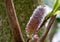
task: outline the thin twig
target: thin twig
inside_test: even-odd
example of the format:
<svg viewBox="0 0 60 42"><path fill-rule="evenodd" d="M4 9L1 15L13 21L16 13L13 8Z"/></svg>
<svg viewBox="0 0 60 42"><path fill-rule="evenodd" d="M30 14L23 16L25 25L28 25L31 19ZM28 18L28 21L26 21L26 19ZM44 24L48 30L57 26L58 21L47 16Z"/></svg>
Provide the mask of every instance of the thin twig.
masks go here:
<svg viewBox="0 0 60 42"><path fill-rule="evenodd" d="M29 42L31 39L32 38L27 38L26 42Z"/></svg>
<svg viewBox="0 0 60 42"><path fill-rule="evenodd" d="M52 25L53 24L56 17L56 15L55 15L51 17L46 30L41 37L39 41L40 42L44 42L45 39Z"/></svg>
<svg viewBox="0 0 60 42"><path fill-rule="evenodd" d="M11 25L11 29L13 33L14 41L15 42L24 42L23 35L22 37L21 29L19 25L18 21L15 10L13 2L13 0L4 0L5 5L6 9L6 11L9 23Z"/></svg>
<svg viewBox="0 0 60 42"><path fill-rule="evenodd" d="M43 21L40 26L40 27L37 31L38 33L40 29L44 26L47 21L51 16L47 17L45 17Z"/></svg>

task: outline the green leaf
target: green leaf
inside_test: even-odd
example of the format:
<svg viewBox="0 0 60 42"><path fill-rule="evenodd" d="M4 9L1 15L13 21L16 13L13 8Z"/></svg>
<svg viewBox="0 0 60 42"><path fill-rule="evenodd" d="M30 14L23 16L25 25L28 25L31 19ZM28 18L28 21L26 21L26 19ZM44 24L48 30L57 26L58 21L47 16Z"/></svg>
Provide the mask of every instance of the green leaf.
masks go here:
<svg viewBox="0 0 60 42"><path fill-rule="evenodd" d="M60 10L56 11L54 15L59 14L60 14Z"/></svg>
<svg viewBox="0 0 60 42"><path fill-rule="evenodd" d="M60 10L60 4L59 7L58 6L57 10Z"/></svg>
<svg viewBox="0 0 60 42"><path fill-rule="evenodd" d="M53 5L53 10L45 16L47 17L45 18L51 17L49 16L55 15L59 13L60 13L60 0L55 0L54 7Z"/></svg>
<svg viewBox="0 0 60 42"><path fill-rule="evenodd" d="M58 1L58 0L55 0L53 8L54 11L57 5Z"/></svg>
<svg viewBox="0 0 60 42"><path fill-rule="evenodd" d="M55 0L55 3L53 7L53 12L56 12L60 6L60 0Z"/></svg>

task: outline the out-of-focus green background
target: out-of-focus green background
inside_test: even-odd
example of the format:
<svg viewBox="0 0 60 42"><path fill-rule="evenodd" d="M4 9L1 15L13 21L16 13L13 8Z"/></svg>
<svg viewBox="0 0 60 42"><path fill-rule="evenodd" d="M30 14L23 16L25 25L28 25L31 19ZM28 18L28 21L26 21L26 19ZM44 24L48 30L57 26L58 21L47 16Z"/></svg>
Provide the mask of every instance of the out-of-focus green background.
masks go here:
<svg viewBox="0 0 60 42"><path fill-rule="evenodd" d="M15 10L16 8L16 14L18 18L19 22L19 23L21 26L23 37L26 38L25 29L25 27L29 19L32 14L33 10L39 5L38 0L14 0ZM5 8L4 0L0 0L0 42L13 42L13 36L8 22L6 13ZM52 6L53 1L51 0L44 0L44 3L50 6L51 8Z"/></svg>

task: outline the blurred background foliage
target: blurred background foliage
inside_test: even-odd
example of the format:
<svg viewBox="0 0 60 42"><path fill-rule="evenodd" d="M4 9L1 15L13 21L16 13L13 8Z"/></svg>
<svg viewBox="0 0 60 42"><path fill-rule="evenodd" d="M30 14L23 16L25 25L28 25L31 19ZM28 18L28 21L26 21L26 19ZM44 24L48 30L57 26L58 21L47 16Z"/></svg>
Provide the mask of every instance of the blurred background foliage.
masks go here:
<svg viewBox="0 0 60 42"><path fill-rule="evenodd" d="M25 28L27 23L29 19L32 14L33 10L39 5L38 0L14 0L15 10L16 8L16 14L19 21L19 23L21 26L22 33L24 38L27 38L25 32ZM4 0L0 0L0 42L13 42L13 35L10 28L7 17L6 13L5 8ZM44 3L52 8L53 0L44 0ZM44 29L42 29L40 34L39 32L40 35L43 31L42 30ZM48 42L48 41L47 40L47 42Z"/></svg>

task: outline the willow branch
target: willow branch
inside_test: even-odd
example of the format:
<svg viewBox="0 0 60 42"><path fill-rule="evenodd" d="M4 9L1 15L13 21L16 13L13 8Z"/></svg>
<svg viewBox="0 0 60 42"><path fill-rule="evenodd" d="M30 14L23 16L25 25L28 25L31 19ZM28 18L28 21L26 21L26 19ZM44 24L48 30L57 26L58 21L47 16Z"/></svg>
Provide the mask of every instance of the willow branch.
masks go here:
<svg viewBox="0 0 60 42"><path fill-rule="evenodd" d="M40 26L40 27L37 31L38 33L40 29L44 26L47 21L51 16L47 17L45 17L45 18Z"/></svg>
<svg viewBox="0 0 60 42"><path fill-rule="evenodd" d="M56 17L56 15L55 15L51 17L46 30L43 34L39 41L40 42L44 42L45 39L52 25L53 24Z"/></svg>
<svg viewBox="0 0 60 42"><path fill-rule="evenodd" d="M12 33L13 31L14 42L24 42L23 35L22 37L21 29L19 25L18 21L15 10L13 2L13 0L4 0L6 9L6 11L9 23L11 27Z"/></svg>

